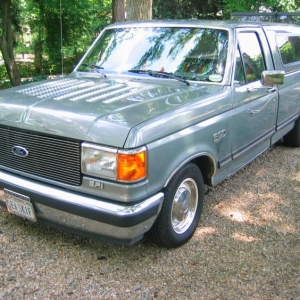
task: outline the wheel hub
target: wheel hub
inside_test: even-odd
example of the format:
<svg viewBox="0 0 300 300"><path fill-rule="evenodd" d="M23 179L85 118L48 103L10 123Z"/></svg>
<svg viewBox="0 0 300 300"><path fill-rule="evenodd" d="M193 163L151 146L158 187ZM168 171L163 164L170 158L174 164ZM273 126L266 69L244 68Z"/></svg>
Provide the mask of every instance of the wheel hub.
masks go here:
<svg viewBox="0 0 300 300"><path fill-rule="evenodd" d="M181 183L176 192L175 195L172 207L172 211L171 218L172 226L175 232L179 234L184 233L190 226L194 219L198 203L198 191L196 182L191 178L187 178Z"/></svg>

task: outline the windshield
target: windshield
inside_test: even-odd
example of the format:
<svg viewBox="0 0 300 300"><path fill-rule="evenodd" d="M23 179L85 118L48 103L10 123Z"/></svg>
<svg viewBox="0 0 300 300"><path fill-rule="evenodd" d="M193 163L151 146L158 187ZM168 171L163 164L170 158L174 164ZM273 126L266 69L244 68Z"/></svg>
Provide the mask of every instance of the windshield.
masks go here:
<svg viewBox="0 0 300 300"><path fill-rule="evenodd" d="M137 27L135 28L127 28L109 29L104 32L83 61L77 70L81 72L98 72L103 74L132 72L145 76L149 76L155 72L159 72L172 75L188 80L222 82L226 62L228 43L228 32L224 30L204 28L151 28Z"/></svg>

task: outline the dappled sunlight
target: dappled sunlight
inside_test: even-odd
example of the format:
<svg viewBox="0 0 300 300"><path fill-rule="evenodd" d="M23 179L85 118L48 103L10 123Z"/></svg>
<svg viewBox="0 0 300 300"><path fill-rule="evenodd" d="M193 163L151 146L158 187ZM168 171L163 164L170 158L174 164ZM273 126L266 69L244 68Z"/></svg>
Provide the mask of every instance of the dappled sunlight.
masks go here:
<svg viewBox="0 0 300 300"><path fill-rule="evenodd" d="M216 229L212 227L203 227L201 228L197 228L193 236L194 241L195 240L199 240L198 241L202 240L207 237L214 234L216 231Z"/></svg>
<svg viewBox="0 0 300 300"><path fill-rule="evenodd" d="M242 222L246 221L247 218L248 220L248 218L245 213L246 212L234 211L228 211L229 215L233 221Z"/></svg>
<svg viewBox="0 0 300 300"><path fill-rule="evenodd" d="M297 231L296 227L291 217L293 214L291 203L291 201L286 198L283 198L276 194L274 193L268 195L265 199L264 203L262 203L259 209L259 214L261 218L265 220L274 227L276 231L286 234L289 233L296 233Z"/></svg>
<svg viewBox="0 0 300 300"><path fill-rule="evenodd" d="M280 221L281 219L278 208L281 206L287 205L288 204L288 200L286 198L283 202L283 200L280 196L274 193L269 193L269 194L265 196L263 200L265 200L261 204L259 208L259 215L265 220L267 220Z"/></svg>
<svg viewBox="0 0 300 300"><path fill-rule="evenodd" d="M278 232L285 234L294 234L298 233L298 231L296 227L292 224L289 224L283 221L282 222L278 222L275 224L274 225L275 230Z"/></svg>
<svg viewBox="0 0 300 300"><path fill-rule="evenodd" d="M264 193L246 191L238 197L233 198L230 200L222 201L214 207L215 211L222 216L232 221L257 226L263 226L268 225L272 227L277 231L285 234L290 233L297 233L295 223L291 217L293 212L291 210L291 200L282 197L276 193Z"/></svg>
<svg viewBox="0 0 300 300"><path fill-rule="evenodd" d="M266 168L262 168L256 172L256 176L261 177L269 176L268 175L268 170Z"/></svg>
<svg viewBox="0 0 300 300"><path fill-rule="evenodd" d="M260 239L257 238L246 234L244 233L239 233L237 232L232 235L235 240L248 243L251 242L259 241Z"/></svg>
<svg viewBox="0 0 300 300"><path fill-rule="evenodd" d="M214 210L224 217L225 217L232 221L239 222L246 222L255 225L263 225L263 223L258 217L253 215L253 213L250 208L254 209L253 208L254 205L257 205L257 203L252 203L257 201L258 200L253 201L249 201L249 195L246 196L246 194L250 194L249 193L245 193L244 195L238 198L235 198L231 199L233 200L220 202L219 204L214 207ZM247 200L244 199L245 195Z"/></svg>
<svg viewBox="0 0 300 300"><path fill-rule="evenodd" d="M9 238L6 234L5 236L2 232L2 234L0 234L0 244L3 245L9 243Z"/></svg>

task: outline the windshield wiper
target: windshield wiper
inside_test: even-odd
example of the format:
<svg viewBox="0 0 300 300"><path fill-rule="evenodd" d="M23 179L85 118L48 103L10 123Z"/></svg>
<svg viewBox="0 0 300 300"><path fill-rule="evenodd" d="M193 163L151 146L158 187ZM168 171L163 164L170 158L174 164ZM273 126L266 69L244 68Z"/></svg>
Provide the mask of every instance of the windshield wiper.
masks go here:
<svg viewBox="0 0 300 300"><path fill-rule="evenodd" d="M141 74L147 74L151 76L158 77L174 79L184 83L187 85L190 85L190 83L185 79L181 77L173 75L173 74L161 71L144 70L132 69L133 70L128 70L128 72L136 73Z"/></svg>
<svg viewBox="0 0 300 300"><path fill-rule="evenodd" d="M96 72L100 74L105 78L107 78L107 76L103 73L99 71L98 70L103 69L105 68L96 65L84 63L82 63L81 66L89 67L95 69L96 69Z"/></svg>

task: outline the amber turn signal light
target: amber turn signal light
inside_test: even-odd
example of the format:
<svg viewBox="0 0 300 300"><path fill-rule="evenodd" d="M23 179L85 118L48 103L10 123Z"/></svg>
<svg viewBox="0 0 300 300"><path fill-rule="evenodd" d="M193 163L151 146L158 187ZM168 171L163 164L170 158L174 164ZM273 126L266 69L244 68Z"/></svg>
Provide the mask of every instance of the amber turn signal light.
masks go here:
<svg viewBox="0 0 300 300"><path fill-rule="evenodd" d="M140 151L142 152L134 153L118 153L117 158L117 180L131 182L140 180L146 177L146 151Z"/></svg>

